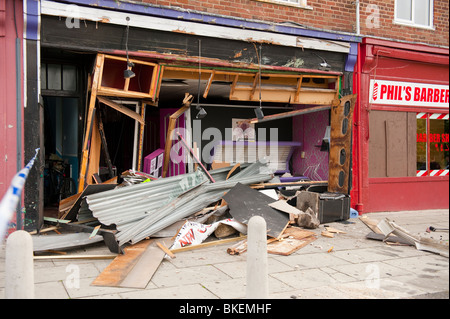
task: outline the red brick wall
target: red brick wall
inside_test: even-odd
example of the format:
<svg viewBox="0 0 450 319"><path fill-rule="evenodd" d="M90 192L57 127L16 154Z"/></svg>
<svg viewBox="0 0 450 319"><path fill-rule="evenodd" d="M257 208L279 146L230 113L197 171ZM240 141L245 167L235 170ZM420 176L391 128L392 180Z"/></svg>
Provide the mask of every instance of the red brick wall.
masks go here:
<svg viewBox="0 0 450 319"><path fill-rule="evenodd" d="M356 6L352 3L356 0L338 0L334 1L314 0L308 0L307 4L313 10L274 3L269 0L141 0L134 0L157 5L170 6L228 16L276 22L291 22L307 26L333 31L353 33L356 31ZM449 46L449 26L448 22L449 16L449 0L434 0L434 22L435 30L429 30L408 26L404 26L393 23L394 17L394 0L363 0L361 4L360 26L362 35L372 36L445 46ZM369 16L374 13L367 9L370 4L376 5L379 10L380 27L376 28L371 26Z"/></svg>

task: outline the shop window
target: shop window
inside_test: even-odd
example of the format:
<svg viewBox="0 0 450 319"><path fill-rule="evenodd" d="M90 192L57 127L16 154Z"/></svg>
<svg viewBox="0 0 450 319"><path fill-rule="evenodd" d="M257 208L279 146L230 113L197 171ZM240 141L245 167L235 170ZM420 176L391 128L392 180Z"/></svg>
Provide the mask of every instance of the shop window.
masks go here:
<svg viewBox="0 0 450 319"><path fill-rule="evenodd" d="M417 113L417 176L449 176L449 114L429 113Z"/></svg>
<svg viewBox="0 0 450 319"><path fill-rule="evenodd" d="M418 27L433 28L433 0L396 0L395 5L395 22L400 24L404 24Z"/></svg>
<svg viewBox="0 0 450 319"><path fill-rule="evenodd" d="M48 63L41 63L41 86L42 90L60 91L73 92L77 92L77 67L73 65L62 64Z"/></svg>

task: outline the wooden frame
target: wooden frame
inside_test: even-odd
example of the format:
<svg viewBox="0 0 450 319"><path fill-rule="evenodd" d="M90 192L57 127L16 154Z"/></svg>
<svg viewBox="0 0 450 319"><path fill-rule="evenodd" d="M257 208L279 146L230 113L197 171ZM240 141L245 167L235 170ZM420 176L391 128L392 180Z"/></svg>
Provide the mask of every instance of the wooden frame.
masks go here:
<svg viewBox="0 0 450 319"><path fill-rule="evenodd" d="M298 74L288 74L265 72L261 72L261 100L264 102L274 102L296 104L331 105L334 100L339 99L340 83L340 75ZM206 80L207 82L203 97L206 98L210 92L213 81L217 81L230 82L230 90L229 99L239 101L251 101L255 102L259 101L259 94L257 94L259 89L258 80L260 75L258 70L250 70L250 72L227 70L202 69L201 80ZM170 66L165 66L164 78L198 79L198 70L186 67ZM330 90L329 86L330 81L335 81L335 88ZM315 83L313 79L321 79L324 83Z"/></svg>
<svg viewBox="0 0 450 319"><path fill-rule="evenodd" d="M149 99L155 102L157 95L158 89L160 82L161 67L157 64L135 59L127 59L134 64L134 67L126 66L127 58L123 57L107 55L103 55L103 62L100 69L100 73L98 83L98 95L114 96ZM146 88L141 88L141 92L135 89L130 87L130 83L132 82L138 81L139 75L136 75L135 79L126 78L128 79L123 78L123 85L119 86L116 82L114 85L108 85L105 78L108 71L105 67L105 63L113 63L116 61L119 63L123 62L124 64L120 70L124 71L126 68L138 72L145 72L138 68L153 68L150 81L148 81ZM113 79L117 81L117 76Z"/></svg>

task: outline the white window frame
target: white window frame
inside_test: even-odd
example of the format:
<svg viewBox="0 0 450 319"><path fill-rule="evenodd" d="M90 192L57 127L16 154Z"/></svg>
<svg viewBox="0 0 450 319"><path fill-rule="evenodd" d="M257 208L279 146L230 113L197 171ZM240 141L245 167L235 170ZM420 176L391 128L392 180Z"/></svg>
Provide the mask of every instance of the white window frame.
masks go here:
<svg viewBox="0 0 450 319"><path fill-rule="evenodd" d="M400 20L397 16L398 8L398 0L395 0L394 19L394 23L396 24L409 26L419 28L431 30L434 30L434 0L430 0L430 14L429 18L430 24L429 26L424 25L415 23L414 21L415 1L417 0L411 0L412 4L412 16L411 20L401 19Z"/></svg>

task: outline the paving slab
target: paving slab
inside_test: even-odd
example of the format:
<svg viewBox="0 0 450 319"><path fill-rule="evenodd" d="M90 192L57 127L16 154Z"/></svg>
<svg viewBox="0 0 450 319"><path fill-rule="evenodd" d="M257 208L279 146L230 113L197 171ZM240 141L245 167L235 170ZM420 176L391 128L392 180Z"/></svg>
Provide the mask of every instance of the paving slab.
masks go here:
<svg viewBox="0 0 450 319"><path fill-rule="evenodd" d="M350 262L338 257L336 257L334 253L320 252L321 253L299 254L293 255L280 257L275 259L282 263L298 269L318 268L327 267L333 265L342 265L349 264Z"/></svg>
<svg viewBox="0 0 450 319"><path fill-rule="evenodd" d="M239 278L246 277L247 267L247 261L236 261L234 262L222 263L214 264L214 266L231 277L232 278ZM279 261L276 258L270 257L268 259L268 274L287 271L293 270L293 268Z"/></svg>
<svg viewBox="0 0 450 319"><path fill-rule="evenodd" d="M205 265L203 266L187 267L181 268L169 269L158 271L154 274L151 280L152 283L159 287L166 287L184 285L198 284L206 281L223 280L227 280L232 278L226 274L218 269L211 265Z"/></svg>
<svg viewBox="0 0 450 319"><path fill-rule="evenodd" d="M138 291L122 292L118 294L121 298L126 299L218 299L218 297L212 293L206 288L199 284L190 284L188 285L184 285L171 287L151 289L140 290Z"/></svg>
<svg viewBox="0 0 450 319"><path fill-rule="evenodd" d="M201 284L203 286L221 299L241 299L246 297L246 278L237 278L228 280L206 281ZM286 284L270 276L269 277L268 281L269 289L269 295L275 293L284 292L293 290L292 286Z"/></svg>

